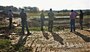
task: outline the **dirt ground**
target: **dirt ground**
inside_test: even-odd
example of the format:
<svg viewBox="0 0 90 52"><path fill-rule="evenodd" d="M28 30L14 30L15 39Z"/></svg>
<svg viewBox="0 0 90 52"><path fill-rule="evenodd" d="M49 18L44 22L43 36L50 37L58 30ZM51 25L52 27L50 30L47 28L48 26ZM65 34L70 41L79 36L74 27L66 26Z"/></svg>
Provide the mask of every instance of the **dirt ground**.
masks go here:
<svg viewBox="0 0 90 52"><path fill-rule="evenodd" d="M11 42L12 40L12 44L14 44L22 42L21 44L23 44L23 46L28 47L32 47L33 48L33 52L90 52L90 29L88 30L75 30L77 31L73 33L68 31L62 31L64 30L57 32L52 32L52 33L45 31L41 32L43 31L31 31L32 35L27 36L25 35L15 35L15 33L11 33L13 34L9 36L12 38Z"/></svg>

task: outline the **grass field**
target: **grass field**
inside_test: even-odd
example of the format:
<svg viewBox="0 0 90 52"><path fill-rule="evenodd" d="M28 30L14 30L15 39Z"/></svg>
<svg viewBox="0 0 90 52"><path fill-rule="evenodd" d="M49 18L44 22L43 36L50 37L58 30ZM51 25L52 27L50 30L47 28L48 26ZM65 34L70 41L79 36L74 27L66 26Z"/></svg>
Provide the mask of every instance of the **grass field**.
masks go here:
<svg viewBox="0 0 90 52"><path fill-rule="evenodd" d="M56 15L54 16L69 16L70 12L65 12L55 13L57 12L53 13ZM28 13L27 12L28 16L40 16L40 12L36 13ZM44 12L44 15L47 16L48 16L48 12Z"/></svg>

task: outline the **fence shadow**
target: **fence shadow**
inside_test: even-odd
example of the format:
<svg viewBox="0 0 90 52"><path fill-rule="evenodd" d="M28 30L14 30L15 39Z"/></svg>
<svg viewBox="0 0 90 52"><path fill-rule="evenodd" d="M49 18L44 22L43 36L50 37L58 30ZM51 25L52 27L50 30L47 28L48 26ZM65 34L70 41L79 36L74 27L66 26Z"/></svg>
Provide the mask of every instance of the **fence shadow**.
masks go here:
<svg viewBox="0 0 90 52"><path fill-rule="evenodd" d="M53 32L52 31L52 35L54 39L54 40L62 44L63 45L64 45L63 40L64 39L57 34Z"/></svg>
<svg viewBox="0 0 90 52"><path fill-rule="evenodd" d="M90 37L89 37L78 32L75 32L75 34L79 36L86 42L90 42Z"/></svg>

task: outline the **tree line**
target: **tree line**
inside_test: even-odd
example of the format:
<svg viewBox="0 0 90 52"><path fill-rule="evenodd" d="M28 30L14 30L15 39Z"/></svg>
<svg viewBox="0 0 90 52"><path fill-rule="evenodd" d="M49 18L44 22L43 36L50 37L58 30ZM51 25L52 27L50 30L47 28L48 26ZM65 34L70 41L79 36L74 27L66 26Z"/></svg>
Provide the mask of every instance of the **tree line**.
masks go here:
<svg viewBox="0 0 90 52"><path fill-rule="evenodd" d="M18 8L13 6L0 6L0 11L5 11L6 12L10 9L14 12L20 12L22 8ZM23 7L23 10L24 8L26 12L38 12L39 10L39 8L37 7L32 7L28 6L30 7Z"/></svg>
<svg viewBox="0 0 90 52"><path fill-rule="evenodd" d="M20 12L22 8L16 8L18 7L12 6L0 6L0 11L5 11L7 13L8 10L11 9L12 9L13 12ZM23 9L27 12L33 13L37 13L40 12L39 8L38 7L34 7L27 6L23 7ZM56 13L66 12L70 12L71 10L64 9L62 10L56 10L58 11L54 10L52 11ZM85 15L90 15L90 9L86 9L82 10L83 11ZM48 12L50 10L45 10L45 12ZM74 11L79 12L80 10L76 10Z"/></svg>

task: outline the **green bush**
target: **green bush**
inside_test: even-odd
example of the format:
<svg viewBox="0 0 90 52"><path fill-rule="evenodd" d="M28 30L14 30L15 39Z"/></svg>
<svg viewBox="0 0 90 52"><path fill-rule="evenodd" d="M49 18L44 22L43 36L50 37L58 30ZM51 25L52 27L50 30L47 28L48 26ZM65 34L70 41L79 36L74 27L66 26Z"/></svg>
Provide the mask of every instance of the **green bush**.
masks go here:
<svg viewBox="0 0 90 52"><path fill-rule="evenodd" d="M7 39L0 39L0 49L2 49L8 47L10 44L11 46L11 41Z"/></svg>
<svg viewBox="0 0 90 52"><path fill-rule="evenodd" d="M17 51L22 52L32 52L33 47L32 49L32 47L27 47L21 46L23 47L19 47L21 48Z"/></svg>

